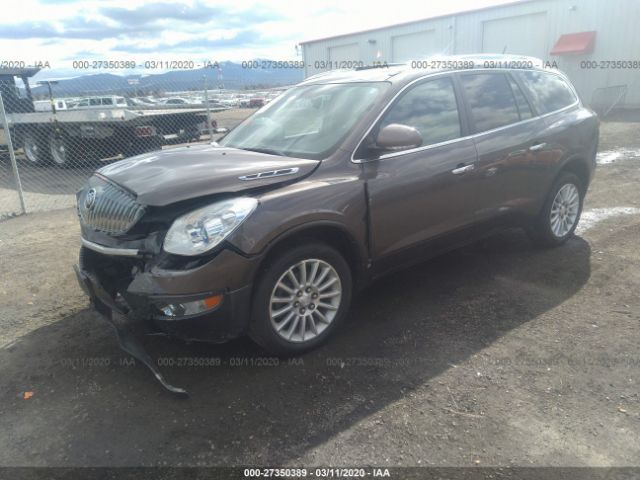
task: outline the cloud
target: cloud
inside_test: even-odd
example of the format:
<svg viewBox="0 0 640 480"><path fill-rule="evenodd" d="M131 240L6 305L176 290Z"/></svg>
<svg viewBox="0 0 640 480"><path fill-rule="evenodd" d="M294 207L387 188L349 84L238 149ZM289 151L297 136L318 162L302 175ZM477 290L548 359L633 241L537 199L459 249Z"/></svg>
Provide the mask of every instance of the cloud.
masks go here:
<svg viewBox="0 0 640 480"><path fill-rule="evenodd" d="M194 28L201 29L206 25L206 30L219 29L252 28L264 23L284 19L282 15L264 7L259 7L248 10L234 10L230 7L208 5L199 1L191 5L160 2L144 4L136 8L108 7L98 8L91 19L81 16L61 18L54 22L32 22L26 21L10 24L0 24L0 38L17 40L38 38L43 39L76 39L99 40L127 37L136 39L143 38L156 38L162 32L171 29L177 32L194 33Z"/></svg>
<svg viewBox="0 0 640 480"><path fill-rule="evenodd" d="M199 1L191 5L178 5L174 3L147 3L139 7L131 9L116 7L107 7L99 9L99 13L123 25L136 26L153 24L159 21L178 21L202 24L217 20L227 28L242 25L249 25L283 19L282 15L270 10L263 8L239 11L235 11L226 6L219 6L207 5Z"/></svg>
<svg viewBox="0 0 640 480"><path fill-rule="evenodd" d="M133 53L180 52L195 52L213 49L241 47L249 47L255 45L261 45L278 42L274 39L268 39L258 32L252 29L246 29L230 37L213 38L205 37L197 37L175 43L159 43L152 45L139 45L132 43L122 44L113 48L114 51Z"/></svg>
<svg viewBox="0 0 640 480"><path fill-rule="evenodd" d="M100 40L119 37L125 35L132 37L138 37L152 34L163 30L163 26L150 26L144 29L120 25L111 26L101 22L79 18L74 18L55 25L51 23L29 22L0 26L0 38L20 40L36 38L49 39L57 38L72 39L85 39Z"/></svg>

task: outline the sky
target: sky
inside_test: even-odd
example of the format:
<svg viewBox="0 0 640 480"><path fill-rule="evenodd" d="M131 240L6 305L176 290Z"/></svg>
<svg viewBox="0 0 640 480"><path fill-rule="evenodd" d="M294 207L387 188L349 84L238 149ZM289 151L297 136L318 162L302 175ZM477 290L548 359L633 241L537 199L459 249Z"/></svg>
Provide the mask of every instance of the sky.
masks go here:
<svg viewBox="0 0 640 480"><path fill-rule="evenodd" d="M395 0L387 4L378 0L324 0L320 2L300 0L239 0L233 1L201 0L183 1L145 0L12 0L9 15L0 15L0 62L47 63L56 73L68 72L76 60L123 60L141 62L151 60L234 61L238 62L259 58L282 60L300 59L296 46L299 42L449 13L509 2L513 0L451 0L437 1Z"/></svg>

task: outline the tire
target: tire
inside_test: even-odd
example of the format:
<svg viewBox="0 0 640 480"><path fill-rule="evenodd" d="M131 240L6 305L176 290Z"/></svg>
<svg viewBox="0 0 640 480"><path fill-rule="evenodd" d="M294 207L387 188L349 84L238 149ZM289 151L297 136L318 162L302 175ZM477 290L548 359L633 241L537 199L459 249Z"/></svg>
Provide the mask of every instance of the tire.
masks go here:
<svg viewBox="0 0 640 480"><path fill-rule="evenodd" d="M320 243L308 243L285 251L266 266L259 276L253 295L252 312L249 334L252 339L270 353L279 356L290 356L304 353L317 347L328 339L344 319L348 311L352 293L352 276L350 268L341 254L330 246ZM306 285L304 289L296 288L292 278L297 278L298 283ZM302 275L302 264L305 264L306 284Z"/></svg>
<svg viewBox="0 0 640 480"><path fill-rule="evenodd" d="M53 132L49 137L49 152L51 156L52 163L57 167L62 168L68 168L79 167L83 165L96 163L98 159L98 152L89 144L84 140L70 137L62 133L57 133Z"/></svg>
<svg viewBox="0 0 640 480"><path fill-rule="evenodd" d="M551 188L540 213L528 230L529 235L536 245L543 247L556 247L563 244L573 236L580 219L585 192L581 181L577 176L569 172L562 172L556 180Z"/></svg>
<svg viewBox="0 0 640 480"><path fill-rule="evenodd" d="M44 134L44 132L30 131L24 133L22 139L22 144L25 157L32 165L43 166L48 164L51 162L51 158L48 145L48 139Z"/></svg>
<svg viewBox="0 0 640 480"><path fill-rule="evenodd" d="M69 137L63 134L52 132L49 137L49 151L53 164L60 168L68 168L73 166L77 161L75 151L69 138Z"/></svg>

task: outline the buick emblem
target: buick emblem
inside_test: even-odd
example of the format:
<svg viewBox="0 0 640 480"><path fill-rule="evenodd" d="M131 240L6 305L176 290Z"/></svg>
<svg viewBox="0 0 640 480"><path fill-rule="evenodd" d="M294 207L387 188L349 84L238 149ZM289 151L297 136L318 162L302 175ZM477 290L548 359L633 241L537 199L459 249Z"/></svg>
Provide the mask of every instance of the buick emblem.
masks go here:
<svg viewBox="0 0 640 480"><path fill-rule="evenodd" d="M85 209L89 210L93 208L96 199L97 193L95 189L91 188L87 193L84 200L84 205Z"/></svg>

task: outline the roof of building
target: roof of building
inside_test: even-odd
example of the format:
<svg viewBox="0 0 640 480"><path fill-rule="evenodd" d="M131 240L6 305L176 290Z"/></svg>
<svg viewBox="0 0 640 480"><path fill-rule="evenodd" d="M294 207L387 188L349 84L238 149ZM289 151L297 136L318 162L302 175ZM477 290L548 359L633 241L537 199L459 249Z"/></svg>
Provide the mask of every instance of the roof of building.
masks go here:
<svg viewBox="0 0 640 480"><path fill-rule="evenodd" d="M303 45L329 40L360 34L379 31L392 28L410 25L426 21L450 17L458 15L472 13L517 5L541 0L516 0L510 2L482 7L478 8L454 12L413 20L406 22L399 23L352 32L304 41L298 44Z"/></svg>

